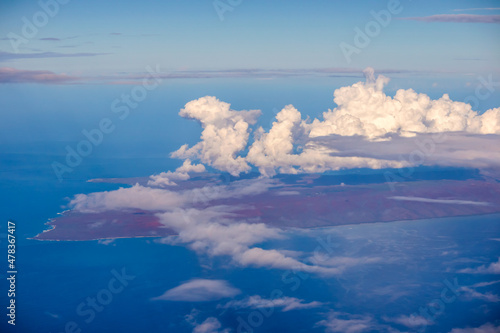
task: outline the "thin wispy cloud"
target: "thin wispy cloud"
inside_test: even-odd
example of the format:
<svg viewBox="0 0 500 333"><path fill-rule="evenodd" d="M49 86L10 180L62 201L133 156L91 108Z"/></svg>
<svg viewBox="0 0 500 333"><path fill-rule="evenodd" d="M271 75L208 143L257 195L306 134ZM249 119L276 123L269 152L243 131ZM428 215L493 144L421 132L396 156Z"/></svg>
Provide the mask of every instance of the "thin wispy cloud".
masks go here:
<svg viewBox="0 0 500 333"><path fill-rule="evenodd" d="M75 36L63 37L53 37L55 36L39 38L38 40L45 41L60 41L69 40L81 37L83 36L76 35Z"/></svg>
<svg viewBox="0 0 500 333"><path fill-rule="evenodd" d="M66 53L50 52L28 53L16 53L6 52L0 51L0 62L18 59L29 59L52 58L61 58L84 57L91 57L111 54L109 53L91 53L87 52L75 53Z"/></svg>
<svg viewBox="0 0 500 333"><path fill-rule="evenodd" d="M77 81L80 79L76 77L63 74L57 74L53 72L44 70L20 70L12 68L5 67L0 69L0 84L5 83L28 83L51 84L64 84Z"/></svg>
<svg viewBox="0 0 500 333"><path fill-rule="evenodd" d="M482 282L474 284L470 287L475 288L480 288L485 287L499 283L500 283L500 280L495 280L497 281Z"/></svg>
<svg viewBox="0 0 500 333"><path fill-rule="evenodd" d="M490 292L486 292L482 293L477 291L472 288L466 287L462 287L460 290L464 292L467 299L472 300L477 299L482 300L488 302L494 302L492 303L500 302L500 297L497 295Z"/></svg>
<svg viewBox="0 0 500 333"><path fill-rule="evenodd" d="M426 198L416 197L394 196L388 198L395 200L410 201L414 201L430 203L449 204L470 205L486 206L490 205L490 203L484 202L470 201L464 200L458 200L436 199Z"/></svg>
<svg viewBox="0 0 500 333"><path fill-rule="evenodd" d="M192 79L243 78L268 79L275 79L291 77L330 77L363 78L362 69L350 68L320 68L316 69L276 69L272 70L262 69L240 69L218 70L188 70L165 72L154 75L156 78L164 80ZM82 82L95 83L110 85L142 85L146 73L129 73L125 74L113 74L94 76L88 76L80 78ZM110 53L70 53L44 52L24 54L18 54L0 51L0 62L16 59L28 59L70 57L89 57L112 54ZM415 71L410 71L394 69L385 69L380 71L381 73L402 74L410 73ZM73 48L83 46L81 45L63 45L57 47L61 48ZM92 42L87 42L83 44L88 44Z"/></svg>
<svg viewBox="0 0 500 333"><path fill-rule="evenodd" d="M153 298L152 300L182 301L187 302L202 302L213 301L225 298L231 298L241 293L240 290L230 285L227 281L221 280L197 279L193 279L167 291L163 295Z"/></svg>
<svg viewBox="0 0 500 333"><path fill-rule="evenodd" d="M500 274L500 258L499 256L498 261L494 262L489 265L482 265L478 267L474 268L466 268L458 271L459 273L478 274Z"/></svg>
<svg viewBox="0 0 500 333"><path fill-rule="evenodd" d="M437 15L428 16L420 17L410 17L396 18L399 20L409 20L427 22L434 22L457 23L490 23L496 24L500 23L500 15L485 15L463 14L441 14Z"/></svg>
<svg viewBox="0 0 500 333"><path fill-rule="evenodd" d="M45 41L61 41L61 39L59 38L49 37L45 37L47 38L41 38L38 40Z"/></svg>
<svg viewBox="0 0 500 333"><path fill-rule="evenodd" d="M317 323L318 326L324 326L327 333L360 333L364 332L373 331L377 327L377 323L374 320L372 316L366 315L352 315L350 314L332 311L328 314L328 318Z"/></svg>
<svg viewBox="0 0 500 333"><path fill-rule="evenodd" d="M299 310L315 308L322 306L324 303L316 301L309 302L305 302L304 300L293 297L283 297L271 299L262 298L262 297L258 295L254 295L241 300L233 300L223 305L220 305L217 307L226 309L229 308L237 309L248 308L252 309L269 308L280 308L282 312L285 312L293 310Z"/></svg>
<svg viewBox="0 0 500 333"><path fill-rule="evenodd" d="M458 9L454 9L453 11L461 12L462 11L475 11L479 10L490 11L500 10L500 7L492 7L488 8L476 8Z"/></svg>
<svg viewBox="0 0 500 333"><path fill-rule="evenodd" d="M331 67L333 68L314 68L282 69L278 68L274 69L246 68L234 69L206 70L179 70L157 74L160 79L187 79L191 78L198 79L225 78L249 78L268 79L294 77L338 77L363 78L363 70L359 68ZM128 84L138 84L144 77L144 73L132 73L124 75L108 75L106 78L111 82L108 84L126 84L123 82L128 82ZM415 73L415 71L388 68L376 71L384 74L402 74Z"/></svg>
<svg viewBox="0 0 500 333"><path fill-rule="evenodd" d="M155 74L158 79L168 80L187 79L239 78L246 78L269 79L291 77L340 77L359 78L363 77L362 70L354 68L318 68L316 69L276 69L272 70L262 69L240 69L218 70L192 70L174 71ZM142 85L146 73L128 73L126 74L117 74L79 77L80 82L105 84L110 85ZM0 51L0 62L18 59L62 58L83 57L91 57L112 54L110 53L74 53L42 52L18 54ZM385 73L400 74L410 73L410 71L394 69L384 69L379 72ZM83 46L81 45L63 45L57 47L64 48L71 48ZM87 42L83 44L89 44L92 42Z"/></svg>
<svg viewBox="0 0 500 333"><path fill-rule="evenodd" d="M423 326L433 325L433 322L426 318L422 316L409 315L401 315L393 318L385 316L383 319L388 322L391 322L399 324L405 326L409 328L417 328Z"/></svg>
<svg viewBox="0 0 500 333"><path fill-rule="evenodd" d="M359 78L363 77L362 70L354 68L320 68L316 69L276 69L272 70L258 69L245 69L211 70L173 71L166 73L160 73L155 76L159 79L171 80L184 79L202 79L225 78L263 78L306 77L346 77ZM146 74L144 73L130 73L128 74L119 74L79 77L80 82L105 84L110 85L141 85ZM18 59L27 59L77 57L89 57L112 54L110 53L69 53L45 52L18 54L0 51L0 62ZM393 69L380 70L383 73L401 74L410 72L409 71ZM64 48L71 48L83 46L81 45L63 45L57 47ZM83 44L89 44L92 42L87 42Z"/></svg>
<svg viewBox="0 0 500 333"><path fill-rule="evenodd" d="M449 333L496 333L500 332L500 326L496 326L491 323L487 323L477 327L457 328L452 329Z"/></svg>
<svg viewBox="0 0 500 333"><path fill-rule="evenodd" d="M194 70L178 71L168 74L166 78L172 78L179 77L186 78L190 77L195 78L235 78L244 77L267 78L297 77L304 76L344 77L363 77L362 71L358 68L322 68L300 69L238 69L216 70ZM390 74L408 73L411 71L392 69L381 69L379 73Z"/></svg>

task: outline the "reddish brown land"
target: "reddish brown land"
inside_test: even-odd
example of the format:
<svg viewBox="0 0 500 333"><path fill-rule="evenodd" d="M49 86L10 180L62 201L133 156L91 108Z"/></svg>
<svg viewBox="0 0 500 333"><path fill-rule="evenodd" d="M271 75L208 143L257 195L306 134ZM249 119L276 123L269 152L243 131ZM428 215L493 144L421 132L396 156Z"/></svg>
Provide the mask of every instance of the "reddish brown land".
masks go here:
<svg viewBox="0 0 500 333"><path fill-rule="evenodd" d="M230 217L253 223L261 222L280 228L308 228L376 222L381 222L500 213L500 183L478 179L460 180L442 180L434 181L426 180L395 183L393 189L386 183L347 185L323 185L315 183L316 176L303 176L296 181L281 183L265 192L257 195L217 200L195 204L199 208L215 205L230 205L238 208ZM109 238L140 237L159 237L174 234L172 230L163 227L153 211L125 210L96 213L83 213L68 211L46 223L53 228L33 237L39 240L87 240ZM209 181L203 179L190 181L180 186L176 190L205 186ZM412 197L445 201L432 202L397 200L391 197ZM139 179L133 179L134 184ZM456 202L448 200L461 200Z"/></svg>

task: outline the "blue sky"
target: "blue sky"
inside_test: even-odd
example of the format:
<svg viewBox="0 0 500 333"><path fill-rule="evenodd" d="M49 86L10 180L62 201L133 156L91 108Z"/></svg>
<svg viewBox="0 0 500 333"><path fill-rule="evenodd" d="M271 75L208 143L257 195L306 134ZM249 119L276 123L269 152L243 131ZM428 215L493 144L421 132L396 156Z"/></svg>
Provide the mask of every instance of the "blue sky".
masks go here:
<svg viewBox="0 0 500 333"><path fill-rule="evenodd" d="M221 20L211 0L182 2L178 1L112 1L106 2L89 0L84 2L72 1L59 5L59 10L34 36L20 46L17 55L50 52L63 55L55 57L12 59L16 56L3 53L0 59L0 66L24 70L43 70L75 76L96 76L143 72L145 66L159 64L164 71L185 71L243 69L287 69L350 68L359 70L369 66L379 70L416 71L437 74L485 74L499 71L498 61L500 57L500 31L498 23L425 22L399 19L411 17L416 18L444 14L499 15L500 10L475 8L498 8L498 1L400 1L400 13L392 15L387 27L380 27L380 32L370 39L370 43L347 61L340 48L341 43L354 44L355 28L365 29L368 23L374 20L371 11L387 10L388 2L346 1L242 1L224 12ZM22 37L23 17L33 22L33 16L42 9L36 1L3 1L0 5L0 52L14 53L11 40L5 40L11 32Z"/></svg>
<svg viewBox="0 0 500 333"><path fill-rule="evenodd" d="M130 142L149 142L143 147L169 145L158 149L166 154L185 142L193 144L199 135L199 125L178 117L178 112L187 102L206 95L215 96L231 104L234 109L261 109L263 114L258 123L268 129L277 112L288 104L293 104L305 115L317 117L334 106L331 95L335 89L363 80L362 70L368 66L392 79L385 89L388 95L394 95L397 89L414 89L436 99L447 93L457 102L474 95L481 76L499 82L500 33L498 1L400 1L401 12L393 15L389 23L370 39L370 43L351 56L351 63L344 57L340 45L344 43L355 46L356 28L363 30L375 20L371 12L388 11L388 1L251 1L221 0L233 9L224 12L221 19L212 0L194 1L68 1L31 36L22 35L26 20L33 23L34 16L43 19L42 9L38 1L0 1L0 142L10 144L26 142L55 142L55 151L64 155L65 142L74 143L82 139L81 129L93 129L102 117L117 116L110 111L112 101L131 90L145 75L147 66L158 68L165 77L160 87L149 95L94 153L109 152ZM482 112L499 105L500 97L496 89L487 99L481 99L474 109ZM469 23L446 22L442 19L426 22L417 20L442 15L468 15ZM16 51L13 47L12 35L25 38ZM477 23L493 19L495 23Z"/></svg>

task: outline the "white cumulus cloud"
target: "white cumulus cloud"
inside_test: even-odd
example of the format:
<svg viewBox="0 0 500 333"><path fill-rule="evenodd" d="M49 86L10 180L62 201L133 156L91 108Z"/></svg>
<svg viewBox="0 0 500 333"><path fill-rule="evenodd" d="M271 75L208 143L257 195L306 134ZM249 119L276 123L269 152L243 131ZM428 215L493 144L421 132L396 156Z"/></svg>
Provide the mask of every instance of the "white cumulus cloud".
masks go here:
<svg viewBox="0 0 500 333"><path fill-rule="evenodd" d="M350 154L346 154L345 147L339 147L333 142L340 139L359 138L354 142L364 147L383 141L398 141L401 150L401 142L397 138L407 138L436 133L460 133L470 135L500 134L500 108L490 109L481 115L468 104L451 100L447 94L436 100L431 99L428 95L416 92L412 89L399 89L393 97L385 94L384 87L390 80L382 75L375 76L373 69L367 68L365 72L366 82L360 82L335 90L334 95L335 108L323 113L322 119L307 120L293 105L286 105L276 116L276 120L267 133L261 126L254 131L255 141L249 146L247 155L242 157L242 152L246 149L251 128L261 111L232 111L229 104L209 96L187 103L179 115L200 121L203 130L200 142L190 148L186 144L172 154L172 157L197 159L219 170L226 171L234 175L249 171L252 164L265 176L274 176L276 172L292 174L297 173L317 173L345 168L400 168L417 164L415 162L402 160L398 155L390 157L386 154L368 156L370 151L356 155L356 146L349 147ZM456 140L447 144L441 153L427 160L428 164L445 164L448 159L454 165L489 166L489 162L499 163L499 154L496 150L491 158L483 148L476 152L472 149L464 150ZM416 148L411 144L402 147L406 156Z"/></svg>
<svg viewBox="0 0 500 333"><path fill-rule="evenodd" d="M183 117L199 120L203 128L200 142L190 148L185 144L178 150L172 154L172 157L183 158L189 158L194 157L211 166L220 170L229 172L234 176L251 169L243 157L236 155L246 147L249 135L249 125L254 124L260 114L260 110L240 111L235 111L230 109L230 104L220 101L214 97L206 96L190 102L186 104L179 114Z"/></svg>
<svg viewBox="0 0 500 333"><path fill-rule="evenodd" d="M323 114L324 121L315 119L310 126L310 137L314 137L335 134L345 136L360 135L372 139L380 138L390 133L397 133L403 136L412 136L416 133L433 133L453 131L487 134L500 133L500 108L489 110L482 115L472 110L471 106L467 103L452 101L446 93L439 99L433 100L427 95L418 93L411 89L399 89L394 97L388 96L383 92L383 88L389 80L380 74L376 80L370 68L367 77L367 83L359 82L354 85L337 89L334 93L334 101L337 107Z"/></svg>
<svg viewBox="0 0 500 333"><path fill-rule="evenodd" d="M169 171L160 173L160 174L151 176L148 185L153 186L158 186L162 187L169 186L173 186L177 185L174 181L183 180L188 180L190 177L189 173L200 173L206 171L204 164L195 164L193 165L189 159L186 159L183 164L173 172Z"/></svg>
<svg viewBox="0 0 500 333"><path fill-rule="evenodd" d="M193 332L194 333L227 333L231 331L229 329L219 330L222 326L218 319L214 317L209 317L204 321L200 324L198 324L194 327Z"/></svg>

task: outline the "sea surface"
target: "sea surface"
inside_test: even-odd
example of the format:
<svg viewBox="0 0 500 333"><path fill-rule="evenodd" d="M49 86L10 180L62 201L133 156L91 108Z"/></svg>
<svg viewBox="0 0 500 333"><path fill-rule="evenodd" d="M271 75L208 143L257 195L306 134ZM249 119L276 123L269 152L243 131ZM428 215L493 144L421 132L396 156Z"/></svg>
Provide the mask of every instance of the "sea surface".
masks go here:
<svg viewBox="0 0 500 333"><path fill-rule="evenodd" d="M50 163L54 156L36 152L12 153L2 155L1 200L2 221L0 225L1 247L6 252L6 226L9 219L16 222L16 262L18 271L16 289L16 332L65 332L68 327L83 332L191 332L193 328L185 319L194 310L203 318L216 317L224 328L232 328L236 332L242 319L255 325L249 327L255 332L324 332L325 328L320 324L332 311L355 316L368 316L376 322L404 331L408 329L392 320L403 315L409 316L430 307L429 303L440 297L448 282L464 286L500 281L498 274L479 274L459 273L463 269L496 263L500 254L500 215L473 216L344 226L307 230L288 230L286 239L263 243L260 247L309 253L319 250L322 260L341 257L358 258L363 264L347 267L343 273L335 277L271 269L245 268L232 265L228 258L212 258L200 256L185 247L162 244L151 238L118 239L111 242L95 241L68 242L64 241L37 241L29 239L46 228L43 223L63 210L73 194L116 189L118 184L87 183L85 176L91 174L96 178L111 177L144 176L158 168L171 168L169 160L158 156L89 157L72 178L60 183L54 181ZM308 302L317 301L325 304L318 308L284 312L279 309L257 315L253 309L222 309L217 306L229 300L210 302L178 302L151 300L169 290L193 278L224 279L244 293L236 298L252 295L268 298L277 289L285 296L298 298ZM433 325L415 327L414 331L447 332L456 327L477 326L500 319L500 302L471 296L464 292L458 292L457 297L436 315L432 315ZM118 271L130 277L123 289L114 295L103 308L91 315L78 313L78 307L109 287L109 282ZM483 294L500 295L500 283L493 283L478 290ZM6 261L0 272L2 300L6 300ZM3 313L0 325L2 332L10 330Z"/></svg>

